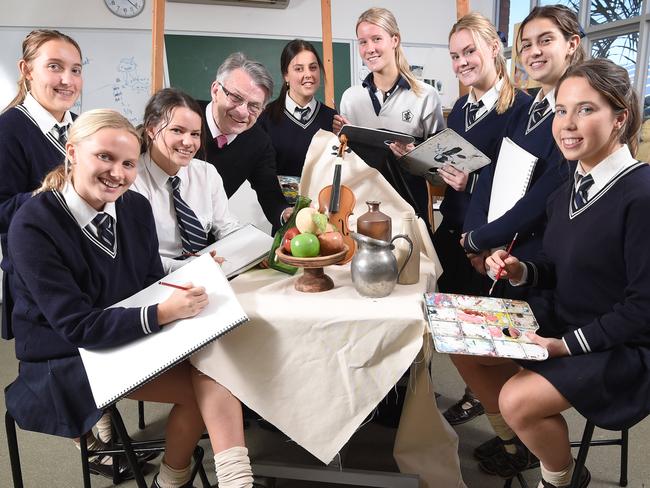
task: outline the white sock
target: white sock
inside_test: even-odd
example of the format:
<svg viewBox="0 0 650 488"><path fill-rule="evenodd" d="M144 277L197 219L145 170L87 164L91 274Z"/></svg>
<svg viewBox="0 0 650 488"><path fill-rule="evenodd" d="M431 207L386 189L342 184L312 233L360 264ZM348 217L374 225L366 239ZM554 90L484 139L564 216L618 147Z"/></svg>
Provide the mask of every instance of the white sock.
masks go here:
<svg viewBox="0 0 650 488"><path fill-rule="evenodd" d="M88 451L91 451L105 448L106 446L102 441L96 438L91 433L87 437L87 447ZM112 465L112 457L108 455L103 455L100 463L104 465ZM89 463L95 461L99 456L88 456ZM76 447L80 450L80 441L74 439L73 441Z"/></svg>
<svg viewBox="0 0 650 488"><path fill-rule="evenodd" d="M191 462L187 467L180 469L176 469L169 466L163 460L160 466L160 470L157 476L158 485L162 488L181 488L189 482L191 473Z"/></svg>
<svg viewBox="0 0 650 488"><path fill-rule="evenodd" d="M570 485L574 470L575 464L572 457L570 464L566 468L562 470L557 472L553 472L546 469L542 463L540 463L542 478L547 482L558 488L567 487ZM543 488L541 481L537 488Z"/></svg>
<svg viewBox="0 0 650 488"><path fill-rule="evenodd" d="M214 455L215 466L218 484L219 488L252 488L253 480L253 476L248 455L248 451L246 447L236 446L220 452Z"/></svg>
<svg viewBox="0 0 650 488"><path fill-rule="evenodd" d="M512 440L515 436L514 432L508 425L505 421L500 413L486 413L487 418L496 434L501 440L506 441ZM516 446L511 444L504 444L505 451L511 454L516 454Z"/></svg>
<svg viewBox="0 0 650 488"><path fill-rule="evenodd" d="M111 420L110 413L106 412L100 418L96 424L97 432L97 437L103 442L108 444L111 440Z"/></svg>

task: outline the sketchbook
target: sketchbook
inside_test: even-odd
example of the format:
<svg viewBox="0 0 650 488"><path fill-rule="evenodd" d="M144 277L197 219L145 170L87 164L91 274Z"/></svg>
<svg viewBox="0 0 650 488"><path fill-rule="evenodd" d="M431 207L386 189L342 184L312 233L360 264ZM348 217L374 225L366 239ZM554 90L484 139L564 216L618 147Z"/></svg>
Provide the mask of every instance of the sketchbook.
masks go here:
<svg viewBox="0 0 650 488"><path fill-rule="evenodd" d="M525 194L530 184L537 161L536 157L505 136L502 143L495 169L491 192L487 222L492 222L500 217L513 207Z"/></svg>
<svg viewBox="0 0 650 488"><path fill-rule="evenodd" d="M437 293L424 293L426 313L430 332L433 338L435 348L439 353L488 356L541 361L549 357L546 349L531 342L525 333L538 330L539 326L530 306L523 301L486 297Z"/></svg>
<svg viewBox="0 0 650 488"><path fill-rule="evenodd" d="M399 162L405 170L414 175L423 177L435 185L445 184L442 179L436 171L446 165L451 165L458 169L468 173L475 171L490 163L489 158L461 136L451 129L447 128L431 137L400 158Z"/></svg>
<svg viewBox="0 0 650 488"><path fill-rule="evenodd" d="M370 128L346 124L341 128L340 135L346 135L350 143L357 143L381 148L385 148L393 142L400 142L404 144L409 144L414 142L415 138L410 135L385 129L380 129Z"/></svg>
<svg viewBox="0 0 650 488"><path fill-rule="evenodd" d="M217 255L226 259L220 266L228 279L239 274L240 274L256 265L266 257L273 243L272 237L251 224L248 224L228 234L216 242L203 249L197 254L204 255L215 249Z"/></svg>
<svg viewBox="0 0 650 488"><path fill-rule="evenodd" d="M208 255L204 255L166 276L163 281L175 284L191 283L205 287L209 298L209 305L195 317L180 320L163 326L162 330L122 346L98 350L79 349L97 407L101 409L117 401L187 358L201 348L245 322L248 318L238 301L219 265ZM156 282L147 288L109 308L122 307L142 307L159 303L168 298L174 291L172 287L163 286Z"/></svg>

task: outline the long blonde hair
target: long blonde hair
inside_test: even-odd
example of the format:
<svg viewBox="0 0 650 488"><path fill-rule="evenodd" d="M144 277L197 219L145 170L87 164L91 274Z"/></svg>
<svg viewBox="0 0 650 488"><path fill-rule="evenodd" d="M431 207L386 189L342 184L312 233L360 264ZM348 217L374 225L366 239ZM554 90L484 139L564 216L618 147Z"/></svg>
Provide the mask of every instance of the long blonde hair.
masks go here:
<svg viewBox="0 0 650 488"><path fill-rule="evenodd" d="M497 113L501 114L508 110L514 103L515 95L515 89L508 75L506 60L503 51L503 45L495 27L488 19L481 14L476 12L470 12L457 21L453 26L449 34L449 41L452 35L464 29L470 32L474 41L475 46L478 48L479 44L478 38L483 40L488 47L496 43L498 47L498 51L494 61L496 69L497 78L503 80L496 106ZM487 62L484 58L482 62Z"/></svg>
<svg viewBox="0 0 650 488"><path fill-rule="evenodd" d="M405 78L416 95L420 95L421 91L417 83L417 80L411 70L401 45L401 36L397 22L392 12L384 8L379 8L375 7L367 10L361 14L356 23L355 32L363 21L375 25L386 31L391 37L396 35L398 42L395 52L395 60L399 73Z"/></svg>
<svg viewBox="0 0 650 488"><path fill-rule="evenodd" d="M139 145L141 140L139 133L127 119L119 113L113 110L107 109L96 109L85 112L75 120L68 131L68 140L67 144L75 145L90 137L102 129L108 128L125 130L136 138ZM43 192L53 190L57 190L61 191L68 180L72 182L72 171L69 170L71 163L66 153L65 162L52 170L46 175L40 187L34 191L34 195Z"/></svg>
<svg viewBox="0 0 650 488"><path fill-rule="evenodd" d="M56 30L44 29L38 29L30 32L23 41L22 46L22 55L21 60L31 67L33 60L38 56L41 46L50 41L55 40L61 40L69 43L76 48L79 54L80 58L82 58L81 50L77 42L69 36ZM29 82L22 72L17 82L18 89L18 93L14 99L4 108L2 112L23 103L27 93L30 89Z"/></svg>

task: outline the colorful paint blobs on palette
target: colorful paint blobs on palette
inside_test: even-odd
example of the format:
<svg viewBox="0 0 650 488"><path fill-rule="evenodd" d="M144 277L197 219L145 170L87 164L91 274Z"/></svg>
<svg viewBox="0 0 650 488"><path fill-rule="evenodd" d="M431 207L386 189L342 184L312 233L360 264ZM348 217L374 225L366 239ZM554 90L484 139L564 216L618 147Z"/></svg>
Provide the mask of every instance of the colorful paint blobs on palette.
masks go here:
<svg viewBox="0 0 650 488"><path fill-rule="evenodd" d="M478 324L486 324L485 318L483 313L479 311L467 309L460 309L456 311L456 317L459 321L464 322Z"/></svg>
<svg viewBox="0 0 650 488"><path fill-rule="evenodd" d="M509 314L512 325L520 329L529 329L536 330L538 327L535 317L531 314L511 313Z"/></svg>
<svg viewBox="0 0 650 488"><path fill-rule="evenodd" d="M488 356L496 356L494 347L493 342L489 340L469 338L466 338L465 341L467 349L467 353L475 355Z"/></svg>
<svg viewBox="0 0 650 488"><path fill-rule="evenodd" d="M440 336L462 337L463 334L459 325L457 322L453 322L439 321L434 320L430 322L431 328L435 331L433 335Z"/></svg>
<svg viewBox="0 0 650 488"><path fill-rule="evenodd" d="M504 302L506 311L512 313L524 313L531 314L532 312L529 305L524 301L504 299L503 302Z"/></svg>
<svg viewBox="0 0 650 488"><path fill-rule="evenodd" d="M444 353L458 353L459 350L465 350L465 343L463 339L459 338L439 336L434 336L434 344L437 351Z"/></svg>
<svg viewBox="0 0 650 488"><path fill-rule="evenodd" d="M472 337L490 339L491 335L488 329L485 325L470 323L461 323L461 328L464 336L468 337Z"/></svg>
<svg viewBox="0 0 650 488"><path fill-rule="evenodd" d="M503 357L516 359L543 360L548 357L547 350L530 342L527 333L538 329L538 325L529 305L522 301L483 297L437 293L427 293L424 295L430 331L433 336L436 350L442 353L448 353Z"/></svg>

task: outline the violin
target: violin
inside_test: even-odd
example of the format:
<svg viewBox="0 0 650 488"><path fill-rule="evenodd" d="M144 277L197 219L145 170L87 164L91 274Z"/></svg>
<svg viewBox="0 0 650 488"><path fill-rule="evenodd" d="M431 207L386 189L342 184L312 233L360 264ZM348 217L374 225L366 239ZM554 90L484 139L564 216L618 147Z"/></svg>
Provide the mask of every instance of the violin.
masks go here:
<svg viewBox="0 0 650 488"><path fill-rule="evenodd" d="M319 204L319 211L327 215L330 223L342 234L344 243L348 246L348 251L343 260L337 264L345 264L351 260L356 250L356 243L350 235L348 224L349 217L352 213L356 203L356 199L353 192L348 186L341 184L341 171L343 158L347 148L347 135L340 135L340 141L341 143L338 149L332 184L325 187L319 192L318 200Z"/></svg>

